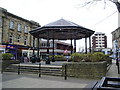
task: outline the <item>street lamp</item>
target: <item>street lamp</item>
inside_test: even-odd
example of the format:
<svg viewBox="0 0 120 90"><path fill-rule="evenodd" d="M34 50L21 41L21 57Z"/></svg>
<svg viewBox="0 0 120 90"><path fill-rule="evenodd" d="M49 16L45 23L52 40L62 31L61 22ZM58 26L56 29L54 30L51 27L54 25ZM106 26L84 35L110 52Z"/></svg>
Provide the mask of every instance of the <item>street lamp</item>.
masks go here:
<svg viewBox="0 0 120 90"><path fill-rule="evenodd" d="M119 66L118 53L119 50L118 45L118 40L115 41L116 51L116 64L118 68L118 74L120 74L119 70Z"/></svg>

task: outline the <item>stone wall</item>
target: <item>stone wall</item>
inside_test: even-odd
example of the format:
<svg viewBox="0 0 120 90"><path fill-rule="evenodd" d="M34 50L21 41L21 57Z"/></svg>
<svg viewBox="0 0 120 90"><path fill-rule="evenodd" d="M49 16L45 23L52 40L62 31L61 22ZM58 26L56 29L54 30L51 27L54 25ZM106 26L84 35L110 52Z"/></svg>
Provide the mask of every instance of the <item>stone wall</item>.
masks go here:
<svg viewBox="0 0 120 90"><path fill-rule="evenodd" d="M100 79L104 76L106 76L107 68L107 62L103 61L105 62L71 62L66 64L67 66L67 76L70 77L84 78L95 79ZM65 64L63 64L63 76L64 74L65 68Z"/></svg>
<svg viewBox="0 0 120 90"><path fill-rule="evenodd" d="M1 34L0 38L1 36L0 41L0 43L5 43L3 44L8 43L9 43L9 36L12 35L13 37L12 36L13 41L12 44L19 45L24 45L24 41L26 37L27 40L27 44L24 46L32 46L32 42L30 41L33 41L33 37L34 36L30 35L29 31L30 31L38 27L40 27L40 25L36 22L24 19L25 18L20 17L9 12L5 9L0 7L0 17L2 20L2 28L0 25L0 36ZM21 26L21 31L18 31L18 24L22 25ZM10 24L11 20L13 23L13 28L10 28ZM28 32L25 31L25 27L27 27ZM20 35L20 40L18 43L18 38ZM37 39L35 41L37 44Z"/></svg>

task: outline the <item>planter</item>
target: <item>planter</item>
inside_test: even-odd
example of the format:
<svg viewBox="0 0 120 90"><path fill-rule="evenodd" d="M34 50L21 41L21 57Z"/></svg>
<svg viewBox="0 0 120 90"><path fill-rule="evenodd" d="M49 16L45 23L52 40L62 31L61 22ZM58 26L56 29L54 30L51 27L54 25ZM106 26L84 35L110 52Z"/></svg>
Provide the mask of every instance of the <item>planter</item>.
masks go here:
<svg viewBox="0 0 120 90"><path fill-rule="evenodd" d="M19 61L18 60L14 61L16 60L2 60L2 73L9 65L14 64L19 64Z"/></svg>
<svg viewBox="0 0 120 90"><path fill-rule="evenodd" d="M103 62L71 62L66 64L67 66L67 76L70 77L84 78L95 79L100 79L105 76L106 76L107 68L107 62L105 61L101 61ZM62 65L63 69L63 76L64 74L65 64Z"/></svg>

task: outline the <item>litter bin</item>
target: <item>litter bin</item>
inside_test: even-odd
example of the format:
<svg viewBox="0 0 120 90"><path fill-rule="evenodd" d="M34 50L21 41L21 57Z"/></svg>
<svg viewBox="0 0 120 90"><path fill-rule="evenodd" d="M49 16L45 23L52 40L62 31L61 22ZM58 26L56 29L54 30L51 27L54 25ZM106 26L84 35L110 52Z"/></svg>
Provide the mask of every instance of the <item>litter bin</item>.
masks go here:
<svg viewBox="0 0 120 90"><path fill-rule="evenodd" d="M94 87L93 86L92 90L120 90L120 78L104 77L100 80L100 81L96 83Z"/></svg>

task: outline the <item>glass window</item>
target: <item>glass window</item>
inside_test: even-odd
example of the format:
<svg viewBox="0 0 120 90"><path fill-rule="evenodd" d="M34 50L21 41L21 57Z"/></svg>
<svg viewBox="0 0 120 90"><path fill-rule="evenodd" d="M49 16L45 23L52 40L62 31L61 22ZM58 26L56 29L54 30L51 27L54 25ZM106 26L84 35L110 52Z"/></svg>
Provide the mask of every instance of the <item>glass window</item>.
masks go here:
<svg viewBox="0 0 120 90"><path fill-rule="evenodd" d="M13 35L10 35L9 38L9 43L12 44L13 42Z"/></svg>
<svg viewBox="0 0 120 90"><path fill-rule="evenodd" d="M20 41L20 35L18 35L17 40L19 43Z"/></svg>
<svg viewBox="0 0 120 90"><path fill-rule="evenodd" d="M0 27L2 27L2 17L0 17Z"/></svg>
<svg viewBox="0 0 120 90"><path fill-rule="evenodd" d="M18 24L18 31L21 31L22 29L22 25L20 24Z"/></svg>
<svg viewBox="0 0 120 90"><path fill-rule="evenodd" d="M10 29L14 29L14 22L12 21L10 21Z"/></svg>
<svg viewBox="0 0 120 90"><path fill-rule="evenodd" d="M28 26L25 26L25 30L24 28L25 33L28 33Z"/></svg>
<svg viewBox="0 0 120 90"><path fill-rule="evenodd" d="M25 36L24 41L24 45L27 45L27 36Z"/></svg>

